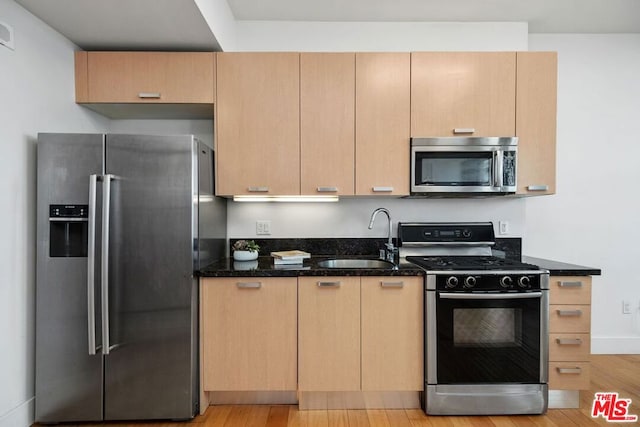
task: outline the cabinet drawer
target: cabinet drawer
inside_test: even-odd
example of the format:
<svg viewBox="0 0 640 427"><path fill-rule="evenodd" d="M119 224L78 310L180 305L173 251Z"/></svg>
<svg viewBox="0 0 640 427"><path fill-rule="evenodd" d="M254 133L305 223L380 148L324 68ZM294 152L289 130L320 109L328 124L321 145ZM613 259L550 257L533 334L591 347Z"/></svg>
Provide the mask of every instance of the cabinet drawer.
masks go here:
<svg viewBox="0 0 640 427"><path fill-rule="evenodd" d="M566 333L575 332L590 333L590 305L551 305L549 312L549 331L552 333Z"/></svg>
<svg viewBox="0 0 640 427"><path fill-rule="evenodd" d="M556 334L558 333L549 335L549 361L589 361L590 351L590 334Z"/></svg>
<svg viewBox="0 0 640 427"><path fill-rule="evenodd" d="M591 304L591 277L587 276L552 276L550 279L550 304Z"/></svg>
<svg viewBox="0 0 640 427"><path fill-rule="evenodd" d="M549 389L564 390L578 390L589 389L590 385L590 366L589 362L550 362L549 367Z"/></svg>

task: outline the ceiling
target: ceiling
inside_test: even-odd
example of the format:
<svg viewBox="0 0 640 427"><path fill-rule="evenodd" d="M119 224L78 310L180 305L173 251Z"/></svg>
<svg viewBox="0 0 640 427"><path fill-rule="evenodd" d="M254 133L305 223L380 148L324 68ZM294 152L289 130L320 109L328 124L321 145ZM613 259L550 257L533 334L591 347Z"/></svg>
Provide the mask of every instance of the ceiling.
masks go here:
<svg viewBox="0 0 640 427"><path fill-rule="evenodd" d="M301 21L464 22L528 22L530 33L640 33L640 0L267 0L226 0L236 20ZM194 0L15 0L21 5L85 50L220 50L219 44Z"/></svg>
<svg viewBox="0 0 640 427"><path fill-rule="evenodd" d="M15 0L18 3L62 34L84 50L168 50L183 51L187 50L202 51L221 50L216 39L196 3L192 0Z"/></svg>
<svg viewBox="0 0 640 427"><path fill-rule="evenodd" d="M456 22L529 22L529 33L640 33L640 0L345 0L227 0L237 20L343 21Z"/></svg>

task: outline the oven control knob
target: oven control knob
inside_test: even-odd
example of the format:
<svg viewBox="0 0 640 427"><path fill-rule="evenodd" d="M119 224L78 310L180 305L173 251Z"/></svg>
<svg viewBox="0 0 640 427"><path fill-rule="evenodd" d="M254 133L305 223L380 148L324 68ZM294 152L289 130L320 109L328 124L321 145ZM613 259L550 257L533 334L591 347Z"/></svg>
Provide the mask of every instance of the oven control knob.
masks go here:
<svg viewBox="0 0 640 427"><path fill-rule="evenodd" d="M462 233L463 237L467 238L471 237L471 231L467 229L464 229Z"/></svg>
<svg viewBox="0 0 640 427"><path fill-rule="evenodd" d="M455 288L458 284L458 278L454 276L450 276L450 277L446 279L446 285L445 283L446 288L450 288L448 289Z"/></svg>
<svg viewBox="0 0 640 427"><path fill-rule="evenodd" d="M518 281L518 285L522 288L530 288L531 286L530 282L530 278L526 276L521 276Z"/></svg>
<svg viewBox="0 0 640 427"><path fill-rule="evenodd" d="M513 281L511 277L509 276L505 276L500 279L500 285L504 288L511 288L513 285Z"/></svg>
<svg viewBox="0 0 640 427"><path fill-rule="evenodd" d="M465 278L464 283L464 288L472 288L475 286L476 282L476 278L472 276L469 276Z"/></svg>

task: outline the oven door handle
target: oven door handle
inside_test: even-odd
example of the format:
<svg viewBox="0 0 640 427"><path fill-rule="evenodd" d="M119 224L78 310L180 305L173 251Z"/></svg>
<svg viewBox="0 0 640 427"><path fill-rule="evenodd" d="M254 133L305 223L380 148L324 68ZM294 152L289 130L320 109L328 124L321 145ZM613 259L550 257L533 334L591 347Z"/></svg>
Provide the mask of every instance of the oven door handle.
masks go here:
<svg viewBox="0 0 640 427"><path fill-rule="evenodd" d="M538 298L542 298L542 292L530 292L526 293L438 293L439 297L445 299L470 300L502 300L517 299Z"/></svg>

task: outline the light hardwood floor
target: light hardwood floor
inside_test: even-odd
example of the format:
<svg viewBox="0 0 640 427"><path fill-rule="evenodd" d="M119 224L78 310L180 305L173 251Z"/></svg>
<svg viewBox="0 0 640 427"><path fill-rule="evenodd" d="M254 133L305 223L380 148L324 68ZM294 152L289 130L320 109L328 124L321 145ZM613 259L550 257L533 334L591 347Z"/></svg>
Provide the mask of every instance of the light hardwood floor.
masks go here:
<svg viewBox="0 0 640 427"><path fill-rule="evenodd" d="M592 365L590 390L581 392L581 409L551 409L543 416L485 416L445 417L427 416L420 410L343 410L299 411L296 406L210 406L205 414L197 417L190 422L153 422L86 424L78 424L82 427L96 426L121 427L170 427L182 426L205 427L230 427L241 426L262 427L299 426L308 427L315 426L367 427L438 427L442 426L453 427L506 427L521 426L544 427L624 425L640 425L640 422L612 424L607 422L602 418L593 419L590 414L594 392L618 392L621 398L631 399L630 414L640 415L640 355L593 355L591 359Z"/></svg>

